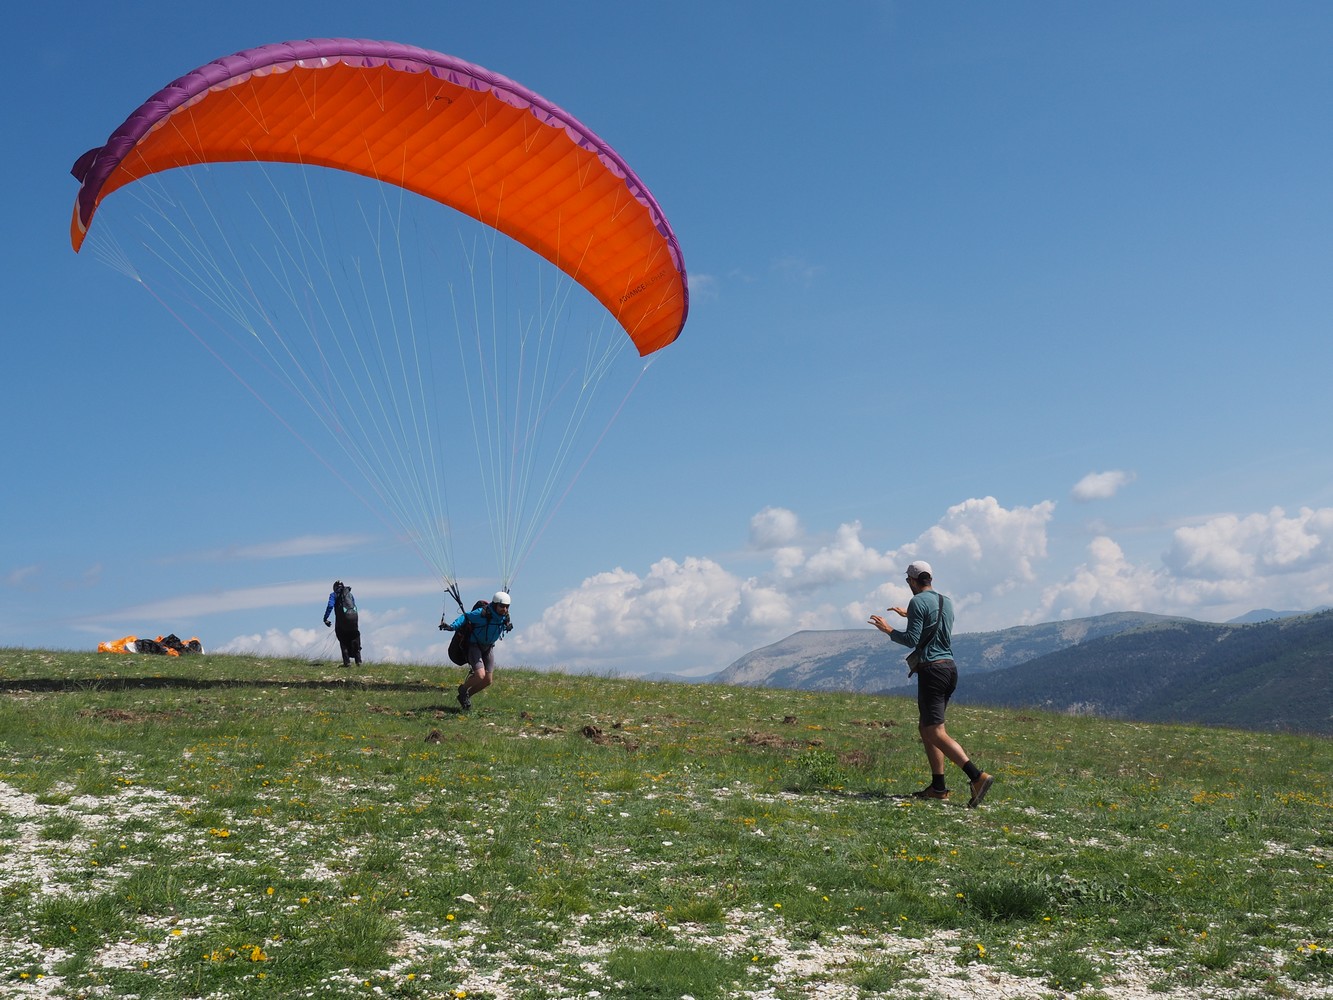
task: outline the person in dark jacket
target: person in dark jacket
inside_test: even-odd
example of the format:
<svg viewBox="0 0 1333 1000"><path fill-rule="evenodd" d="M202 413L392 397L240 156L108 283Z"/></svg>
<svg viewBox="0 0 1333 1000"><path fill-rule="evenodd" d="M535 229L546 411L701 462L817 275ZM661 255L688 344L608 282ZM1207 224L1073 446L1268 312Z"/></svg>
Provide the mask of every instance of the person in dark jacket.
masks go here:
<svg viewBox="0 0 1333 1000"><path fill-rule="evenodd" d="M494 668L493 646L514 628L509 616L510 594L501 590L495 594L488 605L460 614L451 624L440 627L453 632L466 624L472 626L467 655L469 672L463 683L459 685L457 695L460 706L465 712L471 708L471 696L483 690L493 682Z"/></svg>
<svg viewBox="0 0 1333 1000"><path fill-rule="evenodd" d="M991 775L977 768L963 748L945 730L945 710L958 681L951 643L954 616L952 599L933 591L931 566L923 561L914 561L907 567L906 580L913 596L907 608L886 609L908 620L904 630L895 630L879 615L870 616L869 622L895 642L911 648L919 661L908 670L918 676L919 733L932 774L932 784L915 793L915 797L942 800L951 794L945 783L946 758L960 767L968 777L970 796L968 806L974 808L980 805L995 780Z"/></svg>
<svg viewBox="0 0 1333 1000"><path fill-rule="evenodd" d="M359 630L358 612L351 588L340 581L334 581L323 618L325 626L333 625L340 647L344 667L348 667L353 659L357 665L361 664L361 638ZM334 615L334 622L330 623L330 615Z"/></svg>

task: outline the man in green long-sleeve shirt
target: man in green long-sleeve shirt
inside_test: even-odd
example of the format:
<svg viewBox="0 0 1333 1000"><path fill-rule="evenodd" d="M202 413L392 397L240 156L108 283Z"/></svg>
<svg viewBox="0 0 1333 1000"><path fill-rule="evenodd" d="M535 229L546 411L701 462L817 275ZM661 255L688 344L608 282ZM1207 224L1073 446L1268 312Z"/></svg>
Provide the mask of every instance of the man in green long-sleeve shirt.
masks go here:
<svg viewBox="0 0 1333 1000"><path fill-rule="evenodd" d="M957 685L957 671L951 646L951 636L954 618L952 600L933 590L931 566L923 561L916 561L907 566L906 579L913 596L907 608L886 609L908 619L906 629L894 631L880 615L873 615L868 621L895 642L912 648L918 659L908 672L918 675L919 732L932 774L932 784L916 793L914 797L943 800L950 796L944 776L946 758L964 770L970 783L970 809L980 805L994 781L993 777L976 767L960 744L949 736L944 725L946 706Z"/></svg>

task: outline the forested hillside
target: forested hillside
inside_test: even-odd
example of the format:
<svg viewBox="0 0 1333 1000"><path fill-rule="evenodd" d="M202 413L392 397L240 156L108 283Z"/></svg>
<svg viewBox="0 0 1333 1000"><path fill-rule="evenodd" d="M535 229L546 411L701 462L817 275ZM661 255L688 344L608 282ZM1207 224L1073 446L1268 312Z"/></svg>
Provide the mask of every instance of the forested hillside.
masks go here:
<svg viewBox="0 0 1333 1000"><path fill-rule="evenodd" d="M1251 624L1221 625L1174 620L1072 646L996 674L970 676L957 695L959 701L1009 706L1037 706L1058 711L1146 721L1187 722L1262 730L1288 730L1333 735L1333 611Z"/></svg>

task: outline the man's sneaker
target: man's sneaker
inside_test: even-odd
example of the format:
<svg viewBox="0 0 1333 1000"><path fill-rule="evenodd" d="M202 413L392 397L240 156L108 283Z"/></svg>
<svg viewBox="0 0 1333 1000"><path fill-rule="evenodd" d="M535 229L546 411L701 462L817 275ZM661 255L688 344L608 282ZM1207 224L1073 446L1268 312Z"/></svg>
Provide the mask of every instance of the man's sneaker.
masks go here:
<svg viewBox="0 0 1333 1000"><path fill-rule="evenodd" d="M928 786L912 794L912 797L920 799L946 800L951 796L951 791L947 789L942 790L934 788L933 786Z"/></svg>
<svg viewBox="0 0 1333 1000"><path fill-rule="evenodd" d="M460 685L457 694L458 700L460 705L463 710L470 710L471 706L470 696L465 685Z"/></svg>
<svg viewBox="0 0 1333 1000"><path fill-rule="evenodd" d="M976 780L970 782L971 797L968 803L968 808L975 808L981 804L994 782L994 776L982 771Z"/></svg>

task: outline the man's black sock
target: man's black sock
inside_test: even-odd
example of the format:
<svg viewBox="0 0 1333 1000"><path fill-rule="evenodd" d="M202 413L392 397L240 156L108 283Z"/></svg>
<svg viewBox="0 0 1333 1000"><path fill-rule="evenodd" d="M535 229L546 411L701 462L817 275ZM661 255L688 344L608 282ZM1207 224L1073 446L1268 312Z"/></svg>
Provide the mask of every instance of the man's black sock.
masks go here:
<svg viewBox="0 0 1333 1000"><path fill-rule="evenodd" d="M969 760L962 765L962 767L970 781L975 781L979 778L981 771L974 763Z"/></svg>

